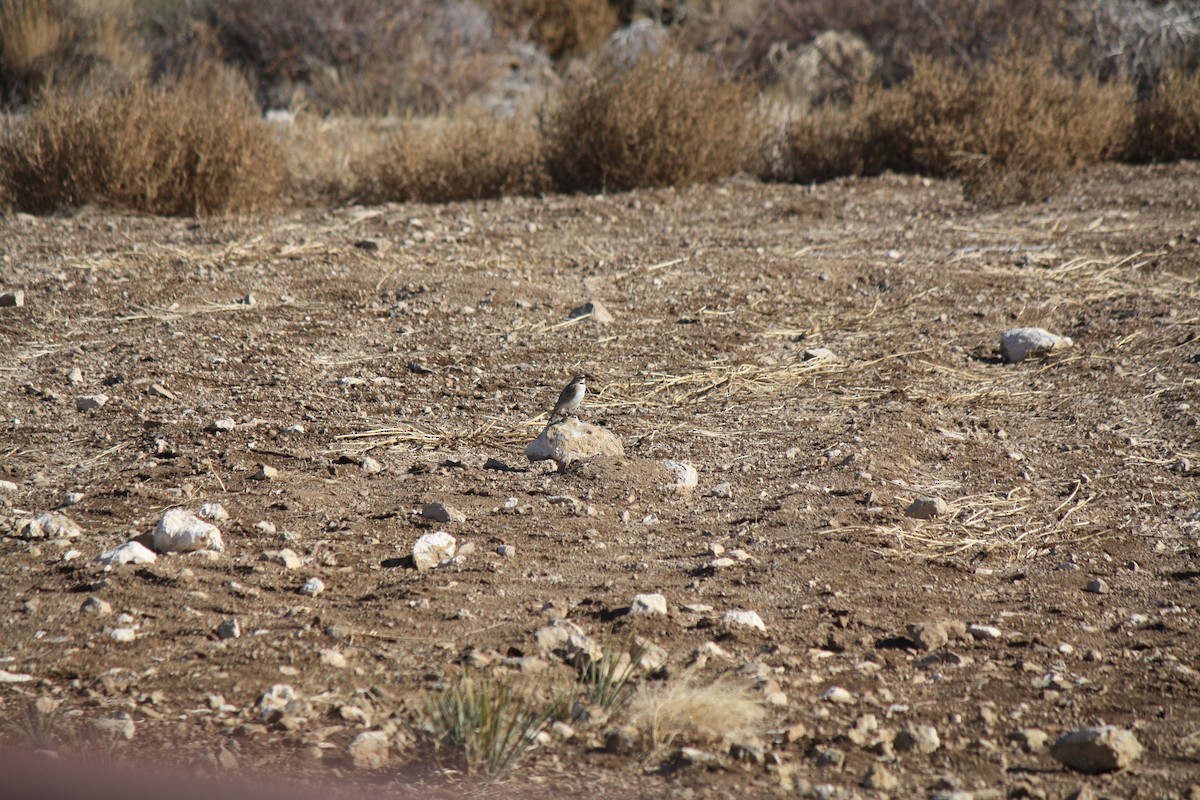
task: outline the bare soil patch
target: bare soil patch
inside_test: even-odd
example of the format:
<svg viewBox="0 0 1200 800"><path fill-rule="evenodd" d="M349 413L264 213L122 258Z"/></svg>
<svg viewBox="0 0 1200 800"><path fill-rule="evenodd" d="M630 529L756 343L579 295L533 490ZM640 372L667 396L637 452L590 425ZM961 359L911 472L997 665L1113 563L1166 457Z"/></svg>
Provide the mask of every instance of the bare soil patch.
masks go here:
<svg viewBox="0 0 1200 800"><path fill-rule="evenodd" d="M883 755L904 797L954 789L1040 792L1058 798L1084 784L1107 796L1183 796L1200 770L1200 685L1196 625L1200 579L1200 226L1196 213L1197 164L1087 169L1049 202L988 211L964 203L956 183L890 175L807 187L746 182L609 195L296 211L279 217L195 222L89 212L0 222L0 291L24 289L25 306L0 309L0 476L18 488L0 494L0 668L32 679L0 686L0 714L10 720L35 696L52 695L81 720L128 711L140 750L166 749L201 767L226 750L247 770L301 767L332 780L355 734L405 720L433 687L457 674L464 651L533 656L550 601L597 640L642 636L668 651L668 682L711 640L731 655L703 668L709 679L761 661L788 699L768 712L765 765L720 755L720 767L680 765L669 753L607 753L600 726L535 749L501 793L583 790L604 796L741 797L791 791L797 779L856 791L880 755L850 733L870 714L882 730L934 725L942 747ZM560 474L526 464L523 454L565 382L582 369L592 389L581 416L620 435L629 464L598 463ZM151 530L165 509L218 501L229 511L223 556L161 556L155 564L98 570L96 554ZM1133 729L1147 751L1131 769L1108 777L1084 777L1007 739L1021 727L1057 734L1098 721ZM404 563L416 537L437 527L415 513L435 499L466 513L446 530L477 548L461 565L419 573ZM995 353L1001 331L1025 324L1073 337L1074 347L1048 359L1005 365ZM59 505L68 491L84 497L64 510L85 532L64 546L19 538L21 521ZM907 627L928 620L996 626L1002 636L920 651ZM255 703L272 684L291 683L314 708L295 725L259 725ZM371 781L440 781L416 750L398 753ZM659 459L695 464L701 483L690 497L663 492ZM625 616L634 594L664 593L668 617ZM759 612L767 630L728 629L713 621L735 607ZM925 522L903 512L920 495L942 496L950 512ZM572 307L600 299L616 320L563 322ZM744 550L752 559L712 571L710 545ZM105 631L124 612L139 626L135 642L117 643ZM295 571L258 558L286 545L306 561ZM79 613L92 594L112 604L113 618ZM569 682L572 671L554 664L533 682ZM237 616L243 636L219 641L217 627ZM96 411L76 411L76 396L108 395ZM821 766L817 750L842 750L843 765ZM328 587L314 598L296 592L312 576ZM846 705L820 699L834 685L852 693ZM792 742L780 732L799 722L808 734ZM253 480L262 464L279 470L274 480ZM363 707L368 719L346 719L342 706ZM369 454L384 470L368 475L359 464ZM233 431L206 430L228 416Z"/></svg>

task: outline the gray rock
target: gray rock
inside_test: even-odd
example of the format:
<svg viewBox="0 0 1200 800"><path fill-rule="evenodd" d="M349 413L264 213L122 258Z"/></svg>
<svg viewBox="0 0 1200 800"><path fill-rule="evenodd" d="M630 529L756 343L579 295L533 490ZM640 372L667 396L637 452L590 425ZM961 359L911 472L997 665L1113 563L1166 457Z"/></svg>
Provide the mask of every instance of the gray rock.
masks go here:
<svg viewBox="0 0 1200 800"><path fill-rule="evenodd" d="M355 768L367 770L379 769L385 766L388 760L390 747L387 733L383 731L368 731L360 734L353 739L348 747L348 752Z"/></svg>
<svg viewBox="0 0 1200 800"><path fill-rule="evenodd" d="M544 655L553 656L569 664L582 665L598 659L602 656L602 648L576 625L565 620L556 620L536 631L535 637L540 650Z"/></svg>
<svg viewBox="0 0 1200 800"><path fill-rule="evenodd" d="M383 467L381 463L373 457L367 456L361 460L360 467L364 473L369 475L373 474L377 474L383 471Z"/></svg>
<svg viewBox="0 0 1200 800"><path fill-rule="evenodd" d="M79 608L82 613L94 614L98 616L109 616L112 612L111 604L100 598L93 596L84 601Z"/></svg>
<svg viewBox="0 0 1200 800"><path fill-rule="evenodd" d="M967 633L975 639L980 641L998 639L1002 636L1001 630L995 626L977 624L973 624L967 627Z"/></svg>
<svg viewBox="0 0 1200 800"><path fill-rule="evenodd" d="M68 383L76 387L84 382L83 374L80 368L76 366L69 371L67 378Z"/></svg>
<svg viewBox="0 0 1200 800"><path fill-rule="evenodd" d="M95 559L96 563L108 568L125 564L143 564L154 563L157 558L156 554L137 541L130 541L111 549L103 552Z"/></svg>
<svg viewBox="0 0 1200 800"><path fill-rule="evenodd" d="M595 322L601 324L611 324L614 320L613 316L601 302L597 300L591 300L571 310L567 318L571 320L590 317Z"/></svg>
<svg viewBox="0 0 1200 800"><path fill-rule="evenodd" d="M231 431L236 427L236 422L231 418L226 417L215 420L207 426L206 431L213 433L221 433Z"/></svg>
<svg viewBox="0 0 1200 800"><path fill-rule="evenodd" d="M325 584L319 577L311 577L302 584L298 591L302 595L315 597L325 590Z"/></svg>
<svg viewBox="0 0 1200 800"><path fill-rule="evenodd" d="M85 497L84 493L76 492L69 492L64 495L59 507L68 507L79 504Z"/></svg>
<svg viewBox="0 0 1200 800"><path fill-rule="evenodd" d="M715 498L726 499L732 498L733 494L733 489L731 484L727 482L723 482L713 486L710 491L710 495Z"/></svg>
<svg viewBox="0 0 1200 800"><path fill-rule="evenodd" d="M224 640L235 638L240 638L241 634L240 623L236 617L222 621L218 627L217 632L219 639Z"/></svg>
<svg viewBox="0 0 1200 800"><path fill-rule="evenodd" d="M919 497L908 506L905 513L911 518L927 520L946 515L949 510L948 504L941 497Z"/></svg>
<svg viewBox="0 0 1200 800"><path fill-rule="evenodd" d="M58 512L50 511L42 514L26 523L21 530L21 537L27 539L67 539L79 537L82 533L81 527L75 522L64 514Z"/></svg>
<svg viewBox="0 0 1200 800"><path fill-rule="evenodd" d="M1083 590L1090 593L1102 594L1107 593L1109 589L1107 582L1101 578L1096 578L1089 581Z"/></svg>
<svg viewBox="0 0 1200 800"><path fill-rule="evenodd" d="M850 705L855 703L856 699L855 695L846 689L840 686L832 686L824 691L820 696L822 700L836 704L843 705Z"/></svg>
<svg viewBox="0 0 1200 800"><path fill-rule="evenodd" d="M0 684L13 683L19 683L28 682L33 680L33 676L26 673L14 673L0 668Z"/></svg>
<svg viewBox="0 0 1200 800"><path fill-rule="evenodd" d="M947 645L951 638L960 635L965 631L965 626L961 623L950 621L926 621L922 622L909 624L907 630L909 636L920 649L931 651L941 649Z"/></svg>
<svg viewBox="0 0 1200 800"><path fill-rule="evenodd" d="M1017 363L1029 357L1041 357L1056 351L1060 351L1074 345L1071 338L1057 335L1039 327L1017 327L1001 333L1000 348L1004 360L1009 363Z"/></svg>
<svg viewBox="0 0 1200 800"><path fill-rule="evenodd" d="M256 472L251 477L252 480L263 481L268 481L277 478L279 474L278 470L270 465L262 464Z"/></svg>
<svg viewBox="0 0 1200 800"><path fill-rule="evenodd" d="M503 557L508 558L513 558L516 554L516 549L514 545L503 544L496 547L496 552Z"/></svg>
<svg viewBox="0 0 1200 800"><path fill-rule="evenodd" d="M16 483L6 480L0 480L0 492L10 493L18 491L19 487Z"/></svg>
<svg viewBox="0 0 1200 800"><path fill-rule="evenodd" d="M120 643L130 643L136 640L136 629L129 627L117 627L109 631L109 637L114 641Z"/></svg>
<svg viewBox="0 0 1200 800"><path fill-rule="evenodd" d="M1040 753L1046 750L1049 737L1048 732L1035 728L1024 728L1008 733L1007 738L1019 746L1023 751L1033 754Z"/></svg>
<svg viewBox="0 0 1200 800"><path fill-rule="evenodd" d="M811 751L813 759L817 766L824 767L829 767L839 771L843 768L845 760L845 753L841 750L833 747L823 746L815 746Z"/></svg>
<svg viewBox="0 0 1200 800"><path fill-rule="evenodd" d="M698 474L696 468L690 464L671 460L664 460L663 463L675 480L666 486L666 490L679 495L689 494L698 485Z"/></svg>
<svg viewBox="0 0 1200 800"><path fill-rule="evenodd" d="M896 750L900 752L916 751L927 755L937 751L941 746L941 741L937 729L929 725L911 725L903 729L897 734L893 743Z"/></svg>
<svg viewBox="0 0 1200 800"><path fill-rule="evenodd" d="M457 543L454 537L443 531L423 534L414 544L412 554L414 565L418 571L425 571L436 567L454 558L457 551Z"/></svg>
<svg viewBox="0 0 1200 800"><path fill-rule="evenodd" d="M25 303L25 292L22 290L15 290L15 291L0 293L0 307L22 307Z"/></svg>
<svg viewBox="0 0 1200 800"><path fill-rule="evenodd" d="M1098 727L1077 729L1064 734L1057 739L1050 749L1050 755L1059 762L1072 769L1089 774L1096 774L1124 769L1140 757L1143 749L1133 732L1110 725Z"/></svg>
<svg viewBox="0 0 1200 800"><path fill-rule="evenodd" d="M551 460L557 464L560 470L564 470L572 464L600 456L609 456L624 459L624 451L620 441L615 435L606 429L573 419L568 419L562 422L547 426L538 437L525 448L526 458L531 462Z"/></svg>
<svg viewBox="0 0 1200 800"><path fill-rule="evenodd" d="M348 663L346 657L342 652L331 649L322 649L319 654L319 658L322 664L337 669L345 669Z"/></svg>
<svg viewBox="0 0 1200 800"><path fill-rule="evenodd" d="M440 501L435 501L426 504L423 508L421 514L423 518L442 523L458 523L465 522L466 518L464 514L455 508Z"/></svg>
<svg viewBox="0 0 1200 800"><path fill-rule="evenodd" d="M630 606L629 614L667 615L668 611L666 598L660 593L651 593L647 594L639 594L635 595Z"/></svg>
<svg viewBox="0 0 1200 800"><path fill-rule="evenodd" d="M187 552L202 550L210 550L216 552L224 552L224 546L220 531L215 525L200 519L190 512L181 508L173 508L166 511L154 529L152 545L158 553Z"/></svg>
<svg viewBox="0 0 1200 800"><path fill-rule="evenodd" d="M289 548L284 548L279 550L268 550L263 552L258 559L261 561L282 565L285 569L292 570L300 568L304 563L300 556Z"/></svg>
<svg viewBox="0 0 1200 800"><path fill-rule="evenodd" d="M876 764L869 768L862 781L862 786L865 788L889 792L894 790L898 787L899 783L898 779L883 764Z"/></svg>
<svg viewBox="0 0 1200 800"><path fill-rule="evenodd" d="M723 615L722 619L725 624L732 627L749 627L762 631L766 631L766 625L758 613L752 610L733 609L728 611Z"/></svg>

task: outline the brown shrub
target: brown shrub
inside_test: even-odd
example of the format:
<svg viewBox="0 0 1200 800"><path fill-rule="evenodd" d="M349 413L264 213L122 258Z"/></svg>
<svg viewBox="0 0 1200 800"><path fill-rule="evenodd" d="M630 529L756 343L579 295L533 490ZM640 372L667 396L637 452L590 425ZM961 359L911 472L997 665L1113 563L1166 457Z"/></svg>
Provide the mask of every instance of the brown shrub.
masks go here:
<svg viewBox="0 0 1200 800"><path fill-rule="evenodd" d="M1188 72L1178 69L1169 69L1163 74L1151 93L1138 107L1134 133L1130 140L1126 155L1133 161L1164 161L1200 158L1200 71Z"/></svg>
<svg viewBox="0 0 1200 800"><path fill-rule="evenodd" d="M747 166L750 147L750 92L746 85L719 76L709 65L693 57L668 50L645 56L629 67L612 62L599 63L593 71L570 78L542 112L548 173L561 191L622 190L646 186L683 185L734 174Z"/></svg>
<svg viewBox="0 0 1200 800"><path fill-rule="evenodd" d="M283 160L277 139L261 120L243 82L222 71L209 68L155 88L142 82L123 92L49 90L29 116L10 125L0 137L0 181L16 208L39 213L92 202L153 213L178 215L223 213L263 205L275 199L281 184Z"/></svg>
<svg viewBox="0 0 1200 800"><path fill-rule="evenodd" d="M618 13L607 0L491 0L487 3L504 28L516 35L533 41L554 59L592 53L619 26Z"/></svg>
<svg viewBox="0 0 1200 800"><path fill-rule="evenodd" d="M427 120L409 120L387 139L380 151L359 164L359 193L375 202L392 201L446 202L536 193L548 187L542 163L540 135L534 124L515 118L500 118L477 111L465 110L451 115Z"/></svg>

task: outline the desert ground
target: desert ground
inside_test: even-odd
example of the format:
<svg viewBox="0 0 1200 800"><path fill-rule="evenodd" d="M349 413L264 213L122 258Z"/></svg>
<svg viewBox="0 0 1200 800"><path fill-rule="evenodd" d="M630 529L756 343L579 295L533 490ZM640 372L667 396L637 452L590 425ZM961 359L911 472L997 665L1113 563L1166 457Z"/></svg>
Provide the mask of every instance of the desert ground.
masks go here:
<svg viewBox="0 0 1200 800"><path fill-rule="evenodd" d="M1047 203L992 209L966 204L956 183L894 174L804 187L736 179L694 188L460 203L297 210L237 219L162 219L97 210L0 220L0 292L23 291L23 304L0 308L0 501L0 709L9 748L53 750L22 722L39 697L65 731L112 719L116 758L159 751L197 772L304 775L309 780L492 796L731 797L1198 797L1200 788L1200 253L1199 164L1104 166L1073 175ZM635 679L640 691L685 680L742 682L760 696L766 718L730 739L622 740L630 706L571 719L538 742L500 784L466 774L450 752L431 755L414 720L428 697L461 672L508 675L537 691L572 684L578 672L539 646L538 630L565 618L596 642L652 644L665 663ZM566 380L582 370L591 389L578 416L619 436L626 455L557 469L524 456ZM224 552L161 554L153 564L101 567L98 554L151 532L167 510L221 503ZM1144 752L1124 770L1093 776L1063 766L1045 750L1063 732L1104 723L1134 733ZM1073 346L1013 364L997 355L1002 331L1032 325L1072 338ZM456 562L419 572L410 557L417 537L441 529L474 548ZM376 769L356 768L348 745L366 731L384 731L390 749ZM82 531L35 538L25 522L56 508ZM673 491L663 460L693 464L700 480L691 492ZM297 704L269 715L259 701L277 683L292 686ZM635 594L662 593L668 613L628 614ZM420 515L435 500L459 510L466 520L439 524ZM941 514L920 520L905 512L917 497L942 498ZM568 316L588 300L603 303L613 321ZM729 624L728 610L756 611L765 629ZM313 597L297 591L314 576L326 587Z"/></svg>

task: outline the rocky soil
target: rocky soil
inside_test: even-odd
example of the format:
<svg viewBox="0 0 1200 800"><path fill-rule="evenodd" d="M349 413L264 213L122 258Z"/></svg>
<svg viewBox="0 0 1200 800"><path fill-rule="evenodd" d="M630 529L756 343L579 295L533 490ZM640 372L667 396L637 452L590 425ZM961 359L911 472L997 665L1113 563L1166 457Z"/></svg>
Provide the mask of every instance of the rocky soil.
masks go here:
<svg viewBox="0 0 1200 800"><path fill-rule="evenodd" d="M1049 203L990 211L964 204L956 184L895 175L806 187L738 181L688 189L430 206L351 207L240 220L169 220L97 212L0 221L0 491L0 709L10 748L70 751L52 734L39 741L29 719L101 734L127 755L165 751L202 773L300 773L315 781L434 787L496 795L910 797L1197 797L1200 772L1200 258L1199 165L1107 167L1078 175ZM598 644L646 642L665 663L638 686L724 679L750 686L767 711L763 723L724 740L676 740L652 749L625 730L625 709L578 718L544 736L499 789L463 777L453 759L432 759L410 721L429 695L463 670L511 675L536 692L573 684L577 673L538 631L565 618ZM616 434L625 452L557 469L524 457L567 379L589 375L580 419ZM1132 750L1093 775L1054 741L1071 731L1101 725ZM1074 343L1014 364L999 358L1000 334L1018 326L1039 326ZM198 551L169 553L180 534L155 529L174 507ZM418 565L413 544L438 530L455 537L456 557L426 548ZM698 485L677 490L665 459L694 466ZM132 540L130 564L95 559ZM597 300L613 319L570 312Z"/></svg>

